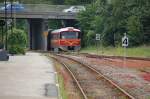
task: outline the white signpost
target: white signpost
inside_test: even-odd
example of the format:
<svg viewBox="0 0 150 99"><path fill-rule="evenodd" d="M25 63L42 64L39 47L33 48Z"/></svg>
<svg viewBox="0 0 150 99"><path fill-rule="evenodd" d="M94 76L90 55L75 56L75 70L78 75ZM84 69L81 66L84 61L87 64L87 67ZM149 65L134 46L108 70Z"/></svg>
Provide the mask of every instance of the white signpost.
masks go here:
<svg viewBox="0 0 150 99"><path fill-rule="evenodd" d="M126 48L127 48L129 44L129 40L126 34L127 33L124 33L124 37L122 37L122 45L124 48L124 68L126 65Z"/></svg>
<svg viewBox="0 0 150 99"><path fill-rule="evenodd" d="M96 34L95 38L96 42L97 50L97 56L98 54L98 48L99 42L101 39L101 35L100 34Z"/></svg>
<svg viewBox="0 0 150 99"><path fill-rule="evenodd" d="M96 34L96 38L95 38L97 41L100 40L100 34Z"/></svg>

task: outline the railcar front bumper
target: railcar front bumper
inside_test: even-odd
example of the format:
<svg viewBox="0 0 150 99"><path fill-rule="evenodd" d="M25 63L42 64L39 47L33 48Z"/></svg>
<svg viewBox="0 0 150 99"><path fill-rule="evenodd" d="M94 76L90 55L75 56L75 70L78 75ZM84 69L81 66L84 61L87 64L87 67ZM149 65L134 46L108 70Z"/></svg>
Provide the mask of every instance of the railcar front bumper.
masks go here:
<svg viewBox="0 0 150 99"><path fill-rule="evenodd" d="M65 51L72 51L70 50L75 51L79 51L81 47L82 46L62 46L59 48Z"/></svg>

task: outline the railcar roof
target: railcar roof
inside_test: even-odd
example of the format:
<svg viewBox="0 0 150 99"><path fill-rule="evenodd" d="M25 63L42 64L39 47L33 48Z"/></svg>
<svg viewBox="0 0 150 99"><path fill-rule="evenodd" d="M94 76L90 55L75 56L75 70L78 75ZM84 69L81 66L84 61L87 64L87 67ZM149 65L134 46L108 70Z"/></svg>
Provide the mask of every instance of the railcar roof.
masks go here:
<svg viewBox="0 0 150 99"><path fill-rule="evenodd" d="M76 29L72 27L65 27L67 28L56 29L58 30L54 30L50 33L57 33L61 32L68 31L71 29L73 31L80 32L80 30L78 29Z"/></svg>

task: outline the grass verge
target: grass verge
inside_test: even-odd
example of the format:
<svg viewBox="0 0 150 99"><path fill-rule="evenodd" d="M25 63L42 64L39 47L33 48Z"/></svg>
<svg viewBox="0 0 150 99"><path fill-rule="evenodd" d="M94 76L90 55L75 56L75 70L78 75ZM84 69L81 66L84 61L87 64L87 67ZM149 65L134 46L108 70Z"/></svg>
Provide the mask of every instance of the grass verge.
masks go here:
<svg viewBox="0 0 150 99"><path fill-rule="evenodd" d="M88 46L90 47L82 48L80 52L83 53L92 53L100 55L104 55L115 56L124 56L124 51L125 51L123 47L98 47L98 48L94 46ZM150 58L150 46L142 46L138 47L126 48L126 55L130 57L141 57Z"/></svg>
<svg viewBox="0 0 150 99"><path fill-rule="evenodd" d="M54 60L54 64L57 72L57 77L59 86L59 90L61 98L64 99L68 99L68 97L67 93L65 89L63 76L60 74L61 66L61 65Z"/></svg>
<svg viewBox="0 0 150 99"><path fill-rule="evenodd" d="M59 88L61 97L63 98L61 99L68 99L67 92L65 90L64 85L64 81L62 76L60 75L58 75L58 82L60 87Z"/></svg>

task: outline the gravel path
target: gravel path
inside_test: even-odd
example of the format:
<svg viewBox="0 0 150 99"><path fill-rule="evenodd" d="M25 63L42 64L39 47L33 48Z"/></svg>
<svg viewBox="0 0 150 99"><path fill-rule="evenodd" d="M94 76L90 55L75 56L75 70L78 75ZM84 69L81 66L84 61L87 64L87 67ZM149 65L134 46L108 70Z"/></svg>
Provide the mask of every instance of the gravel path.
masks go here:
<svg viewBox="0 0 150 99"><path fill-rule="evenodd" d="M127 91L133 95L138 99L150 99L150 82L147 81L143 79L138 75L138 71L130 68L120 67L113 65L108 65L100 64L101 59L96 59L83 57L71 56L74 58L78 60L83 61L86 63L87 63L95 68L105 75L113 80L117 83L123 88L127 90Z"/></svg>

